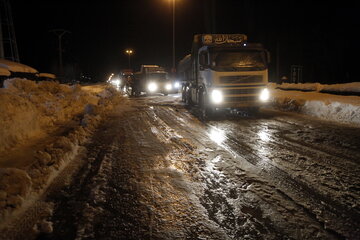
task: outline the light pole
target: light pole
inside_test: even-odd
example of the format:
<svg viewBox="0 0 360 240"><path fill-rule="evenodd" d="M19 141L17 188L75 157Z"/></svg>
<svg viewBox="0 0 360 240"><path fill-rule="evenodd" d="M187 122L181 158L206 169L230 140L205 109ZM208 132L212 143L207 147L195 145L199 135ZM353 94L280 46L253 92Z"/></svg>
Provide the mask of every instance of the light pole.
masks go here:
<svg viewBox="0 0 360 240"><path fill-rule="evenodd" d="M172 0L172 10L173 14L172 19L172 26L173 24L172 29L173 27L172 36L173 39L172 43L173 47L172 48L172 60L173 64L172 65L172 73L175 73L176 72L175 63L175 1L177 0Z"/></svg>
<svg viewBox="0 0 360 240"><path fill-rule="evenodd" d="M125 53L128 54L128 65L129 69L131 69L130 58L130 57L133 53L133 50L129 49L127 49L126 48Z"/></svg>

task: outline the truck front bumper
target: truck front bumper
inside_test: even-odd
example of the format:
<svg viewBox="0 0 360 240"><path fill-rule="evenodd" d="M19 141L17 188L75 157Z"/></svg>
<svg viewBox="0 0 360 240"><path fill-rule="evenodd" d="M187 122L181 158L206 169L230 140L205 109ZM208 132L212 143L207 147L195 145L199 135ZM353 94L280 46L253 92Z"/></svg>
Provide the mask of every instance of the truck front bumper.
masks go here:
<svg viewBox="0 0 360 240"><path fill-rule="evenodd" d="M270 96L268 89L264 88L251 89L246 89L213 89L210 91L208 103L213 107L218 108L235 108L254 107L258 107L266 105L268 103ZM225 94L231 92L239 92L241 91L245 92L245 94Z"/></svg>

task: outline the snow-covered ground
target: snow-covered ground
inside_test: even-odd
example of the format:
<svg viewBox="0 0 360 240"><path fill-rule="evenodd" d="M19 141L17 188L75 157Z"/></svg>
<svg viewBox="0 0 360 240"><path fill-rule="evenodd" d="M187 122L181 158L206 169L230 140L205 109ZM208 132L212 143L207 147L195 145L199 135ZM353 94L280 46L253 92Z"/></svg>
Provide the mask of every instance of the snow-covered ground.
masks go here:
<svg viewBox="0 0 360 240"><path fill-rule="evenodd" d="M289 83L285 83L278 85L271 83L270 86L274 88L274 87L282 89L293 90L298 90L313 91L318 92L325 91L343 93L350 92L355 93L360 93L360 82L352 82L354 83L336 84L329 84L311 83L297 84Z"/></svg>
<svg viewBox="0 0 360 240"><path fill-rule="evenodd" d="M0 226L9 217L16 213L22 206L29 205L29 201L34 201L41 195L48 185L78 153L81 147L96 128L101 119L113 106L114 101L118 100L118 92L105 85L97 85L88 89L79 85L70 86L51 82L36 82L23 79L11 79L5 81L4 88L0 88L0 120L1 124L0 133Z"/></svg>
<svg viewBox="0 0 360 240"><path fill-rule="evenodd" d="M285 83L280 85L273 84L269 84L272 94L272 103L276 108L287 111L293 111L313 116L327 120L360 125L360 96L345 96L325 93L321 93L321 91L333 92L338 94L341 93L360 93L360 83L335 84L331 85L322 85L317 83L305 84L291 84Z"/></svg>
<svg viewBox="0 0 360 240"><path fill-rule="evenodd" d="M0 225L29 201L33 201L42 194L54 177L78 154L81 147L92 134L103 117L122 99L116 90L103 84L82 87L78 85L72 86L64 85L53 82L42 82L36 83L32 81L21 79L11 79L4 82L4 88L0 89L0 121L2 125L0 131ZM285 84L281 85L269 84L272 94L272 106L281 110L298 112L329 120L353 124L360 126L360 96L344 96L320 93L321 90L336 91L360 92L360 82L350 84L327 85L313 84ZM312 92L297 91L293 89L308 90ZM277 87L291 90L282 90Z"/></svg>

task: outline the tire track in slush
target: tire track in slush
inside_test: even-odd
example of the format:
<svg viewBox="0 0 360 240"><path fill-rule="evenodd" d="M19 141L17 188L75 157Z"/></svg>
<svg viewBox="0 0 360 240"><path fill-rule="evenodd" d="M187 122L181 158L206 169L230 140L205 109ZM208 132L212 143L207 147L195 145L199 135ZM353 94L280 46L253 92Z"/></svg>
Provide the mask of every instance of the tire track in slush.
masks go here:
<svg viewBox="0 0 360 240"><path fill-rule="evenodd" d="M227 136L230 147L234 146L238 150L235 150L238 154L253 165L262 168L261 173L273 182L281 189L285 189L287 190L282 192L293 199L298 199L294 202L301 202L304 209L310 210L313 216L330 232L340 238L347 237L354 238L360 234L359 229L360 225L358 223L357 219L360 219L360 215L337 202L321 194L314 189L299 180L292 178L288 173L272 164L270 159L262 158L253 153L247 146L231 136ZM347 227L339 233L335 230L340 225ZM311 210L304 206L311 206ZM321 210L320 215L317 210ZM320 216L324 220L319 219Z"/></svg>
<svg viewBox="0 0 360 240"><path fill-rule="evenodd" d="M317 144L313 149L309 143L303 144L299 140L293 139L289 140L283 135L290 134L298 129L289 128L285 126L285 130L282 128L276 127L278 124L268 122L261 119L254 122L258 126L244 129L239 127L236 123L227 121L225 124L227 129L236 129L231 131L233 139L242 139L243 135L251 135L255 140L263 145L265 144L265 148L259 150L260 154L266 157L270 155L271 162L281 169L292 169L292 175L312 188L316 188L324 196L328 196L336 194L336 198L335 202L339 203L343 206L351 207L351 211L355 211L360 212L356 200L359 195L356 189L356 183L360 183L360 178L358 174L360 170L359 165L352 161L347 161L347 154L341 157L338 155L333 155ZM333 149L339 148L335 143ZM250 148L250 144L242 142ZM316 137L318 132L313 133ZM297 157L291 158L292 154ZM353 189L350 193L348 189ZM313 178L317 176L322 178ZM301 171L306 168L305 172Z"/></svg>
<svg viewBox="0 0 360 240"><path fill-rule="evenodd" d="M224 143L225 147L231 150L253 165L261 169L261 174L276 185L287 196L300 206L316 221L321 224L326 231L340 239L347 237L351 239L359 235L359 227L358 220L360 216L339 203L327 197L322 195L301 181L294 179L286 172L271 164L271 160L256 155L249 147L232 136L226 135ZM174 119L178 119L174 111L165 110L167 114L161 112L158 107L158 110L157 114L166 122L171 126L179 125ZM182 125L180 124L181 129L194 136L194 132L200 133L198 131L190 131ZM208 130L215 127L206 122L204 125ZM207 137L204 130L202 137ZM338 229L339 225L341 225L342 229ZM168 116L173 115L173 117Z"/></svg>
<svg viewBox="0 0 360 240"><path fill-rule="evenodd" d="M229 180L218 171L212 168L210 171L203 171L200 173L206 183L207 187L204 191L204 195L200 199L201 203L208 211L209 218L218 224L228 232L229 236L234 239L242 238L245 236L252 236L251 239L257 239L261 238L268 239L279 239L284 235L278 227L267 218L262 217L261 210L262 209L251 207L251 202L241 207L242 214L236 214L234 203L229 202L227 191L232 192L228 190ZM164 115L161 111L156 114L169 125L174 126L173 124L174 118L170 118L168 113ZM191 129L192 131L185 129L193 137L195 129ZM225 219L218 217L218 212L221 212ZM200 141L198 143L204 147L208 146ZM204 133L201 128L198 133L200 135L204 134ZM248 220L243 219L246 214ZM203 138L209 138L205 134Z"/></svg>
<svg viewBox="0 0 360 240"><path fill-rule="evenodd" d="M214 179L219 179L219 175L214 171L210 172L203 171L199 173L205 181L208 187L204 191L204 195L199 198L200 204L204 206L207 211L209 219L213 221L219 226L225 230L231 239L237 239L243 237L245 234L242 229L238 228L237 219L239 218L235 215L234 206L227 201L226 194L219 194L221 190L223 185L227 185L228 178L221 177L221 180L218 181ZM174 118L164 118L161 113L156 110L148 113L150 117L154 118L154 122L158 121L158 125L165 129L165 132L169 132L172 128L169 126L176 126L172 123L170 125L169 121L173 122ZM276 232L278 231L268 224L267 226L262 226L258 223L257 228L267 229L266 232ZM221 209L222 214L227 218L223 220L218 220L216 212ZM247 230L247 235L251 234L255 239L258 234L254 231L250 233L251 230ZM189 149L186 145L180 144L180 147L184 147ZM199 142L199 144L205 144L200 142ZM255 220L253 224L256 224ZM278 236L282 236L279 233ZM184 141L179 141L182 143Z"/></svg>

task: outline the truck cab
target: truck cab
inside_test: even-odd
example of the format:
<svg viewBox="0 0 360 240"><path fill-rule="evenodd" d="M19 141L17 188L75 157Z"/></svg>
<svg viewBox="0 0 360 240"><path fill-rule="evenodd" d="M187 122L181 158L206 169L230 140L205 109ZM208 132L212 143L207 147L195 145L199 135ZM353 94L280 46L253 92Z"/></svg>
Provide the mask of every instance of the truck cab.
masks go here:
<svg viewBox="0 0 360 240"><path fill-rule="evenodd" d="M194 36L190 65L185 58L180 62L179 67L180 75L186 76L183 82L183 100L188 104L198 105L202 111L204 116L215 113L217 109L223 108L238 109L257 109L266 103L269 97L269 92L266 88L268 81L268 72L269 54L261 44L253 43L247 43L247 36L242 34L200 34Z"/></svg>
<svg viewBox="0 0 360 240"><path fill-rule="evenodd" d="M140 72L137 73L137 77L139 80L140 87L142 92L146 92L148 94L162 93L162 94L166 95L171 92L172 88L172 84L169 79L168 74L163 68L157 65L142 65L141 68Z"/></svg>

